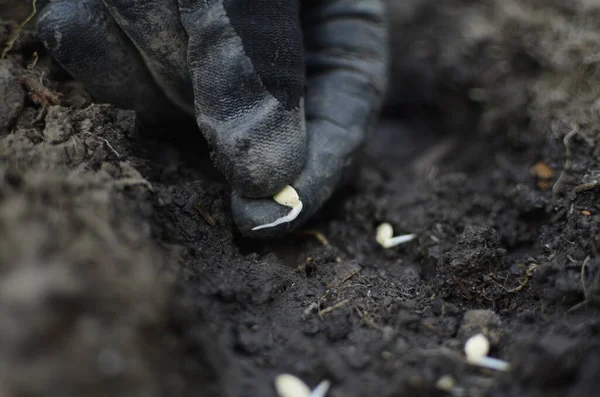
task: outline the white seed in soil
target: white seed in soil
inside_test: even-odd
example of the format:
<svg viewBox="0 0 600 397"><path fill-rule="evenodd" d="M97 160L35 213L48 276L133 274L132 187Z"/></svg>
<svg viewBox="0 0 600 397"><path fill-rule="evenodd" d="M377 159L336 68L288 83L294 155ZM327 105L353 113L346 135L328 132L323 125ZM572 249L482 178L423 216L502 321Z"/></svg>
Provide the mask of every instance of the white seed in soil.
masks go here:
<svg viewBox="0 0 600 397"><path fill-rule="evenodd" d="M483 334L478 334L470 338L469 338L465 344L464 350L468 360L477 360L485 356L489 353L490 346L489 341Z"/></svg>
<svg viewBox="0 0 600 397"><path fill-rule="evenodd" d="M310 389L303 381L292 375L287 374L283 374L278 376L275 380L275 387L277 392L280 397L310 397L311 393Z"/></svg>
<svg viewBox="0 0 600 397"><path fill-rule="evenodd" d="M489 340L482 334L478 334L468 339L464 349L467 360L470 364L476 365L485 368L501 371L508 371L511 365L507 362L496 358L486 356L489 352L490 348Z"/></svg>
<svg viewBox="0 0 600 397"><path fill-rule="evenodd" d="M293 375L287 374L281 374L275 380L275 387L279 397L325 397L326 394L330 386L330 382L326 380L321 382L312 392L308 386L301 380Z"/></svg>
<svg viewBox="0 0 600 397"><path fill-rule="evenodd" d="M416 234L409 234L393 237L393 230L392 226L388 223L383 223L377 228L376 235L376 240L381 246L385 248L389 248L412 241L416 236Z"/></svg>

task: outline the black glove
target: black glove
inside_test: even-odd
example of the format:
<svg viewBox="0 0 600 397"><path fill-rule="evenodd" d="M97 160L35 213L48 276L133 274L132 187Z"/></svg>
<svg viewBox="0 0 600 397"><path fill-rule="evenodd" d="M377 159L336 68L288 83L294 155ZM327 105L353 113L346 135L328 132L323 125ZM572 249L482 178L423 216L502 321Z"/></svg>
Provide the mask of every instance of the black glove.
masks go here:
<svg viewBox="0 0 600 397"><path fill-rule="evenodd" d="M319 0L311 1L283 0L59 0L45 7L38 20L38 34L55 59L88 89L95 99L138 111L149 122L164 122L179 117L195 116L197 124L213 150L213 162L233 186L232 204L234 221L243 234L254 237L272 237L281 235L305 222L331 195L378 114L386 83L387 31L384 0ZM293 185L305 206L296 220L271 228L252 231L255 226L269 223L290 211L270 198L286 185Z"/></svg>

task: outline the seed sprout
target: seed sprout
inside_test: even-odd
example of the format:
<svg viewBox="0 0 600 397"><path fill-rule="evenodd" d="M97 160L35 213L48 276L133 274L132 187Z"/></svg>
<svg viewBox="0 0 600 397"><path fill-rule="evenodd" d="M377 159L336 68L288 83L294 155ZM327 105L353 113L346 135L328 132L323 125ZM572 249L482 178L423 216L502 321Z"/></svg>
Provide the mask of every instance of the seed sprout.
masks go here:
<svg viewBox="0 0 600 397"><path fill-rule="evenodd" d="M270 223L254 227L252 230L257 230L274 227L281 224L293 221L300 213L302 211L303 205L296 190L291 186L288 185L273 197L274 200L281 205L286 206L292 208L290 212L286 215Z"/></svg>
<svg viewBox="0 0 600 397"><path fill-rule="evenodd" d="M489 352L490 346L488 339L482 334L477 334L469 339L466 343L464 349L466 355L467 361L471 364L490 369L501 371L507 371L510 367L508 362L487 356Z"/></svg>
<svg viewBox="0 0 600 397"><path fill-rule="evenodd" d="M330 382L326 380L321 382L313 391L300 379L290 374L281 374L275 380L275 387L279 396L280 397L324 397L326 394L330 386Z"/></svg>
<svg viewBox="0 0 600 397"><path fill-rule="evenodd" d="M409 234L393 237L393 230L392 226L388 223L382 223L377 229L376 240L382 247L387 248L391 248L395 246L409 242L416 238L416 234Z"/></svg>

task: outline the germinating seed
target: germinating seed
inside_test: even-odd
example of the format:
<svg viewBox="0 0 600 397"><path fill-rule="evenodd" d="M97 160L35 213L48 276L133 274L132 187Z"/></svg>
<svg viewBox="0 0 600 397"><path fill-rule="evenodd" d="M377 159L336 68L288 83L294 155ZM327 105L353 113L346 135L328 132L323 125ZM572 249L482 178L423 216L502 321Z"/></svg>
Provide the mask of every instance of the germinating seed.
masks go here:
<svg viewBox="0 0 600 397"><path fill-rule="evenodd" d="M506 361L486 356L489 352L490 346L488 339L482 334L477 334L469 339L466 343L464 349L467 360L471 364L490 369L501 371L505 371L509 369L510 365Z"/></svg>
<svg viewBox="0 0 600 397"><path fill-rule="evenodd" d="M296 377L292 375L287 374L283 374L278 376L275 380L275 387L279 396L282 397L310 397L311 393L310 389L303 381Z"/></svg>
<svg viewBox="0 0 600 397"><path fill-rule="evenodd" d="M381 246L385 248L389 248L412 241L416 236L416 234L410 234L393 237L393 230L392 226L388 223L383 223L377 228L376 235L376 240Z"/></svg>
<svg viewBox="0 0 600 397"><path fill-rule="evenodd" d="M330 385L330 382L326 380L321 382L312 392L308 386L300 379L290 374L281 374L275 380L275 387L279 396L280 397L324 397L329 389Z"/></svg>
<svg viewBox="0 0 600 397"><path fill-rule="evenodd" d="M290 222L297 218L301 211L302 211L303 205L296 190L291 186L288 185L273 197L276 202L282 205L292 208L292 210L286 215L270 223L254 227L252 230L257 230L274 227L280 224Z"/></svg>
<svg viewBox="0 0 600 397"><path fill-rule="evenodd" d="M482 357L487 355L490 347L488 339L482 334L478 334L468 339L466 343L464 348L466 356L469 361L474 360L478 360Z"/></svg>

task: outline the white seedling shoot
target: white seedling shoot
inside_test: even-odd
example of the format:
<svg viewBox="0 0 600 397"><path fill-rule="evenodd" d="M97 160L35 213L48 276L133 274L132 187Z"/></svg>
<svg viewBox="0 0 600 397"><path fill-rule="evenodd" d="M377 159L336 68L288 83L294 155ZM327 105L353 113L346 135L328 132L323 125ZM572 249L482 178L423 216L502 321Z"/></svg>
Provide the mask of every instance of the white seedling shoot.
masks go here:
<svg viewBox="0 0 600 397"><path fill-rule="evenodd" d="M292 208L290 212L286 215L270 223L254 227L252 230L257 230L274 227L284 223L290 222L294 220L300 213L302 211L303 205L296 190L291 186L288 185L273 197L276 202L282 205Z"/></svg>
<svg viewBox="0 0 600 397"><path fill-rule="evenodd" d="M393 230L392 226L388 223L382 223L377 229L376 236L376 240L381 246L385 248L389 248L412 241L416 236L416 234L410 234L393 237Z"/></svg>
<svg viewBox="0 0 600 397"><path fill-rule="evenodd" d="M467 361L471 364L490 369L501 371L507 371L509 368L509 363L502 360L486 356L489 352L490 346L488 339L482 334L477 334L469 339L465 344L464 350L466 355Z"/></svg>
<svg viewBox="0 0 600 397"><path fill-rule="evenodd" d="M290 374L281 374L275 380L275 387L279 396L280 397L324 397L326 394L330 386L330 382L326 380L321 382L313 391L300 379Z"/></svg>

